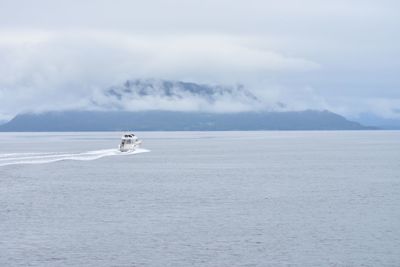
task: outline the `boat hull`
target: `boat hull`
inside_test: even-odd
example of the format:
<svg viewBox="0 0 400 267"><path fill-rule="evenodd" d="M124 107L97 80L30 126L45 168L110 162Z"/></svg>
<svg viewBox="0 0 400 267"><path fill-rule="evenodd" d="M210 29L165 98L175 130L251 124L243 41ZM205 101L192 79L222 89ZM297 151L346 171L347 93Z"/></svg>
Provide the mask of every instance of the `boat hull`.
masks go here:
<svg viewBox="0 0 400 267"><path fill-rule="evenodd" d="M119 151L122 152L126 152L135 151L138 147L139 149L139 147L141 143L141 141L138 141L132 144L120 144L119 147Z"/></svg>

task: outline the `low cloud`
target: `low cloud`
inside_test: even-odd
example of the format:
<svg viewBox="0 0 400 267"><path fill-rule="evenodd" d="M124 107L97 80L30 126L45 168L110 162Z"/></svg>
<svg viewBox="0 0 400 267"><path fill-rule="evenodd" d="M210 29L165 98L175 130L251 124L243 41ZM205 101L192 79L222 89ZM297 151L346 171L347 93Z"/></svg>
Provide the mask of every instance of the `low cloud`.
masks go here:
<svg viewBox="0 0 400 267"><path fill-rule="evenodd" d="M35 1L3 0L0 5L0 120L7 119L20 112L53 110L98 108L93 103L108 87L122 85L128 79L145 78L188 81L204 84L222 84L232 86L240 83L257 96L264 106L272 106L276 103L282 103L281 107L288 110L294 110L310 108L331 110L346 116L356 117L363 112L388 117L398 117L400 82L396 71L400 68L398 59L400 43L398 32L399 18L399 2L391 0L373 1L350 1L342 0L326 2L315 0L296 2L290 0L220 1L206 0L202 1L160 0L139 1L121 0L116 5L114 1L61 1L39 0ZM222 99L212 104L188 96L187 101L163 98L159 101L148 98L124 100L124 108L131 109L135 107L177 109L239 110L244 109L242 101ZM246 103L245 107L257 109L257 105Z"/></svg>
<svg viewBox="0 0 400 267"><path fill-rule="evenodd" d="M49 110L72 109L92 109L93 97L100 95L103 90L133 78L153 77L171 80L178 80L217 84L235 84L258 79L268 74L275 73L307 72L318 69L320 64L303 58L286 56L275 51L249 47L244 45L241 39L232 37L207 35L199 36L162 37L129 35L103 32L70 32L62 34L51 32L31 32L11 33L4 32L0 40L0 58L3 64L0 70L0 95L2 102L0 112L3 116L12 115L22 112L37 112ZM220 101L213 106L203 104L189 97L183 101L176 101L152 98L131 100L133 106L145 108L155 106L160 109L195 110L201 109L220 110L238 110L249 109L238 102ZM125 105L128 110L130 105Z"/></svg>
<svg viewBox="0 0 400 267"><path fill-rule="evenodd" d="M267 103L259 98L242 85L228 86L199 84L176 81L169 81L157 79L138 79L126 81L124 85L116 86L96 92L92 99L95 109L140 111L147 110L191 111L214 112L218 113L265 110L269 110L279 106L274 103Z"/></svg>

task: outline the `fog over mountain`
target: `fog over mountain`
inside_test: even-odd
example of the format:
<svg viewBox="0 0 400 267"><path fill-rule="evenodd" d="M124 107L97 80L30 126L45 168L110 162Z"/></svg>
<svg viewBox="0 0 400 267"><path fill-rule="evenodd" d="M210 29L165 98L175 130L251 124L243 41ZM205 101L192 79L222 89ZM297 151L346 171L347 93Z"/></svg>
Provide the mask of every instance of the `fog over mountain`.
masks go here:
<svg viewBox="0 0 400 267"><path fill-rule="evenodd" d="M94 108L105 110L120 110L135 111L156 110L213 112L218 113L266 110L277 110L278 107L282 108L282 104L268 104L242 85L229 86L223 85L214 85L200 84L188 82L154 79L134 79L132 80L127 80L123 85L111 87L101 91L92 97L92 103Z"/></svg>
<svg viewBox="0 0 400 267"><path fill-rule="evenodd" d="M241 85L233 86L210 85L185 82L154 79L137 79L126 81L123 85L111 87L100 91L91 98L92 110L84 110L74 109L66 111L54 111L20 114L4 125L0 125L0 131L111 131L132 130L155 131L163 130L168 131L191 130L352 130L373 129L351 121L337 114L327 111L306 110L302 111L287 111L283 103L268 104Z"/></svg>
<svg viewBox="0 0 400 267"><path fill-rule="evenodd" d="M351 119L363 119L365 114L378 119L395 121L400 119L400 81L399 76L400 36L398 32L400 3L392 0L372 1L324 1L310 0L298 1L284 0L280 1L260 0L248 1L206 0L202 1L162 0L136 1L97 1L3 0L0 4L0 121L9 120L18 114L72 110L97 110L102 109L149 110L160 109L182 111L197 110L211 112L245 111L264 109L294 111L311 109L318 110L329 110ZM148 78L156 80L179 81L217 87L232 88L232 94L216 93L212 101L192 92L180 91L175 85L171 96L159 94L157 90L139 96L136 91L123 93L125 81L138 79L145 83ZM247 97L238 87L255 96L257 100Z"/></svg>

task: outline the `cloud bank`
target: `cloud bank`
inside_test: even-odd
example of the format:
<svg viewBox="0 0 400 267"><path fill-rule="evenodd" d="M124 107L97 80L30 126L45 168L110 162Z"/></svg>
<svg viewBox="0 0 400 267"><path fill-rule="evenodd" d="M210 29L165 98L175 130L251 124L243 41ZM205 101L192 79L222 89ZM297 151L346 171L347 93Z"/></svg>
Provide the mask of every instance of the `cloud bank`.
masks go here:
<svg viewBox="0 0 400 267"><path fill-rule="evenodd" d="M244 1L211 0L195 1L171 0L127 1L90 0L84 1L41 1L5 0L0 2L0 120L9 118L21 112L70 109L94 109L92 100L108 88L123 84L127 79L151 78L233 86L241 83L266 105L281 102L290 110L311 108L328 109L346 116L356 117L362 113L372 113L379 116L394 118L399 117L400 83L397 71L400 67L400 36L398 32L400 3L392 0L374 1L348 1L342 0L327 2L314 0L294 1L289 0L277 1L264 0ZM214 110L214 106L193 103L189 101L159 103L160 108L197 109L201 106ZM134 106L153 107L155 102L143 99ZM244 107L233 100L229 109L238 111ZM133 108L126 103L126 109Z"/></svg>
<svg viewBox="0 0 400 267"><path fill-rule="evenodd" d="M92 98L111 86L120 84L134 77L155 77L170 80L178 80L217 84L232 84L255 80L269 73L277 72L308 72L319 68L318 63L302 58L286 56L274 51L249 48L233 38L213 36L188 36L179 38L131 36L121 34L76 32L62 35L56 33L44 32L13 34L2 33L0 41L0 57L3 63L0 72L0 91L2 99L8 99L2 106L2 112L14 114L19 112L42 111L55 109L92 108L91 103ZM198 104L190 104L191 99L187 98L185 102L173 103L160 101L158 107L162 109L174 109L197 110ZM154 103L145 98L136 100L135 106L152 107ZM243 110L242 106L238 105L237 110ZM236 109L232 106L232 112Z"/></svg>

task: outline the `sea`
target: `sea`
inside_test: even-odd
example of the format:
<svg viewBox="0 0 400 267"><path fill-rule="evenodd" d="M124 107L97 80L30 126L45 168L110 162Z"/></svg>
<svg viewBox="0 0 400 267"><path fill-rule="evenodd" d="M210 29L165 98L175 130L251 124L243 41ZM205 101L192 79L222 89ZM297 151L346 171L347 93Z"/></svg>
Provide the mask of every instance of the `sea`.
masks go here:
<svg viewBox="0 0 400 267"><path fill-rule="evenodd" d="M214 266L218 267L245 266L400 266L400 131L271 131L239 132L136 132L143 143L141 148L131 153L122 153L117 150L122 132L29 133L0 133L0 266Z"/></svg>

